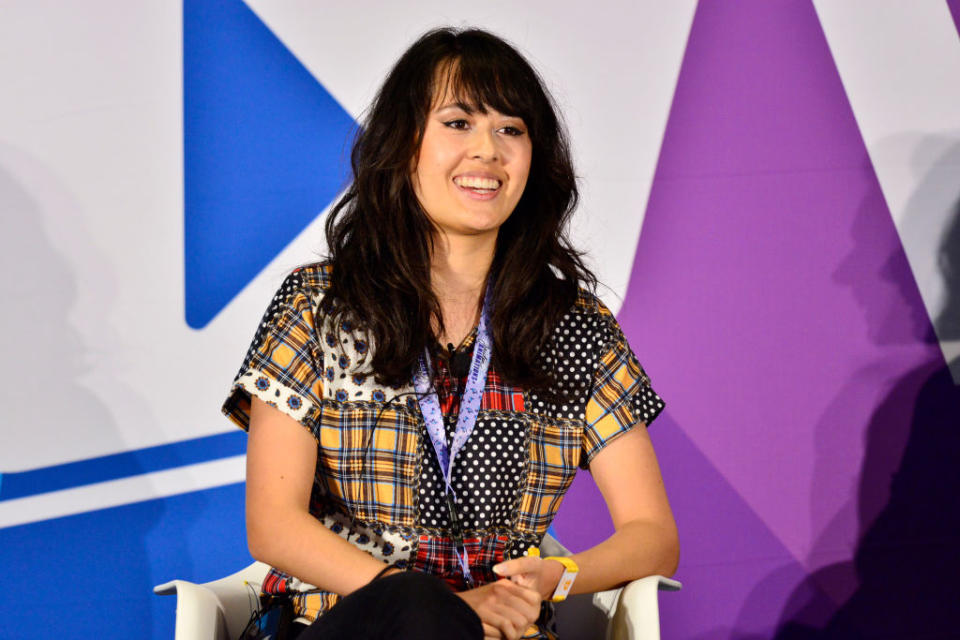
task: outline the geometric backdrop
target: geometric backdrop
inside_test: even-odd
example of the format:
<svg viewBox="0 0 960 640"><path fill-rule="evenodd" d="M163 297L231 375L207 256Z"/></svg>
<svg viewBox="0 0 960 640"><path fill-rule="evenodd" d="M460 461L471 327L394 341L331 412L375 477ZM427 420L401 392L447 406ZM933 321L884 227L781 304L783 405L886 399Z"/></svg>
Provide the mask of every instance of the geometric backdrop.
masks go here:
<svg viewBox="0 0 960 640"><path fill-rule="evenodd" d="M14 2L0 21L0 68L9 90L0 105L0 207L9 232L0 241L5 277L0 292L12 307L1 322L12 378L0 393L5 410L0 468L0 560L12 584L0 597L4 639L38 635L171 638L174 602L151 595L150 586L177 576L203 582L248 563L243 520L243 437L218 416L219 404L269 296L289 269L322 253L322 219L344 176L341 150L388 66L414 37L436 24L477 24L501 33L530 55L555 93L570 126L584 197L573 235L591 254L611 305L668 409L650 429L681 534L680 592L660 598L665 638L950 637L960 626L960 514L954 505L960 486L960 185L960 0L646 2L563 7L552 3L493 3L453 13L445 3L343 5L229 0L127 3L104 1L94 10ZM583 549L609 534L609 519L589 474L579 474L553 527L566 546ZM218 276L216 250L235 280Z"/></svg>

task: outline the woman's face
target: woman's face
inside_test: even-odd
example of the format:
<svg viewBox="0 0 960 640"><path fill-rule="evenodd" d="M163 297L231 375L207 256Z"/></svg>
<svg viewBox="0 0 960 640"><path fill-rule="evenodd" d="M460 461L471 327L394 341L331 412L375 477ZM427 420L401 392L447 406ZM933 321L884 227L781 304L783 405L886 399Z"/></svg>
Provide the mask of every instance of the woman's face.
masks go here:
<svg viewBox="0 0 960 640"><path fill-rule="evenodd" d="M532 146L526 125L521 118L505 115L490 108L485 113L448 95L434 103L429 113L412 177L414 191L421 205L434 224L444 233L450 235L494 235L514 210L525 188L531 164Z"/></svg>

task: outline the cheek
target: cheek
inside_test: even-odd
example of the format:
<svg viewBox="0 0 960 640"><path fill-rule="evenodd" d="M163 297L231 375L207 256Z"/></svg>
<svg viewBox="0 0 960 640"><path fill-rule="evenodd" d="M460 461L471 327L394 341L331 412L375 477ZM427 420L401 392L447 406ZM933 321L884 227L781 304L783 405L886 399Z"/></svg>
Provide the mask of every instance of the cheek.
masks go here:
<svg viewBox="0 0 960 640"><path fill-rule="evenodd" d="M419 190L428 191L435 188L436 183L439 179L439 167L435 155L422 155L420 158L414 174L415 181L419 183Z"/></svg>
<svg viewBox="0 0 960 640"><path fill-rule="evenodd" d="M518 178L518 182L525 184L529 176L532 158L532 150L529 144L526 144L517 149L514 160L516 169L515 172Z"/></svg>
<svg viewBox="0 0 960 640"><path fill-rule="evenodd" d="M518 178L517 182L519 187L519 191L523 191L528 181L530 174L530 170L529 157L526 163L522 170L518 174Z"/></svg>
<svg viewBox="0 0 960 640"><path fill-rule="evenodd" d="M438 188L445 182L449 163L445 161L444 157L434 154L426 162L422 161L420 165L419 171L423 179L430 182L430 187Z"/></svg>

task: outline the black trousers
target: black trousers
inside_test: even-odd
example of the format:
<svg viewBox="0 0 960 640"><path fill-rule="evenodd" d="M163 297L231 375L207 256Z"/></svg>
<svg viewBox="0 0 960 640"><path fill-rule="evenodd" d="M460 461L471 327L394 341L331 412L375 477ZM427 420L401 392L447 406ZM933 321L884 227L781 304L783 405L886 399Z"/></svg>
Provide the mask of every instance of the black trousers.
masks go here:
<svg viewBox="0 0 960 640"><path fill-rule="evenodd" d="M410 571L390 575L376 580L339 601L336 605L297 635L297 640L440 640L483 640L482 623L476 613L441 580L431 575Z"/></svg>

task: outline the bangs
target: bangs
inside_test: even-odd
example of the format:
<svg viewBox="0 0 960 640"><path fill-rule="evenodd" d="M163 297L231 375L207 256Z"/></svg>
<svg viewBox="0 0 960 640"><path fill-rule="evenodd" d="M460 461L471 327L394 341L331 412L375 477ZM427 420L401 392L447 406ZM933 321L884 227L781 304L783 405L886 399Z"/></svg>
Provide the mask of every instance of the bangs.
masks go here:
<svg viewBox="0 0 960 640"><path fill-rule="evenodd" d="M543 96L538 96L539 79L532 75L532 70L526 64L511 60L501 52L488 52L464 50L459 57L446 59L439 64L435 75L428 108L440 103L457 102L482 113L491 108L505 115L522 118L529 127L534 127L536 117L542 108Z"/></svg>

